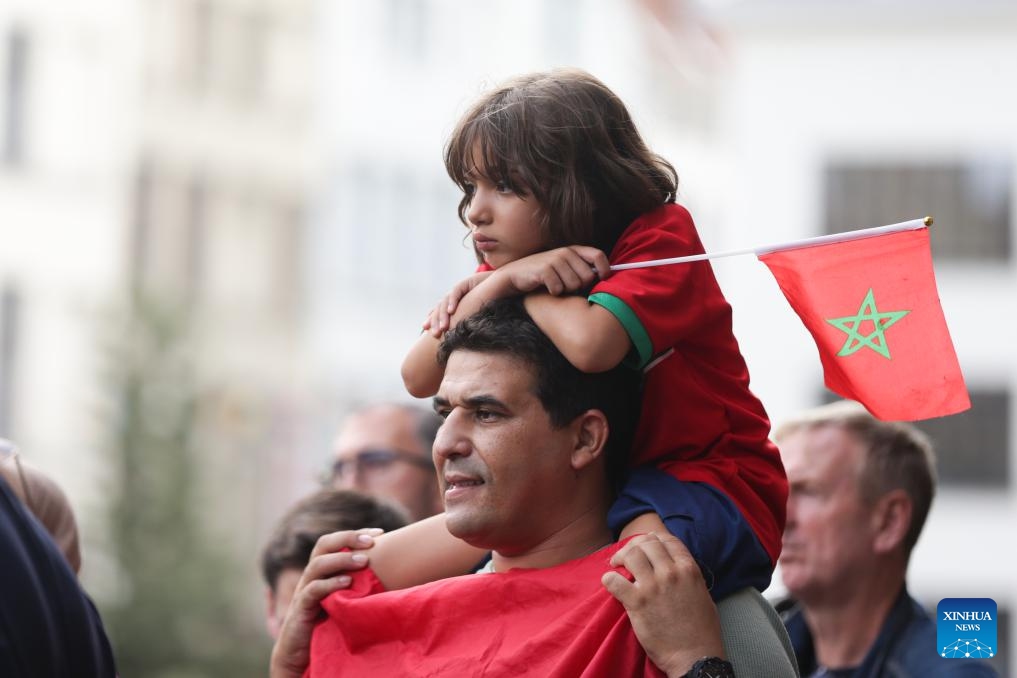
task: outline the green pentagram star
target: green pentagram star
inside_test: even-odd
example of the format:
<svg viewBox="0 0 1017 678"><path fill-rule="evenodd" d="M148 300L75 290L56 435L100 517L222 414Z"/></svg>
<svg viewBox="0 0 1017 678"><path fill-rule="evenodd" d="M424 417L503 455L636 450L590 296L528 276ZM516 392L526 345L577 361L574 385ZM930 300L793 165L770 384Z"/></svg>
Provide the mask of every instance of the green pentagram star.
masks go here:
<svg viewBox="0 0 1017 678"><path fill-rule="evenodd" d="M891 358L884 331L908 314L909 310L886 312L881 313L877 310L873 292L870 288L864 298L856 315L838 318L827 319L825 320L847 334L847 339L837 355L840 357L849 356L866 346L887 359ZM865 336L858 331L864 321L871 321L874 327L873 331Z"/></svg>

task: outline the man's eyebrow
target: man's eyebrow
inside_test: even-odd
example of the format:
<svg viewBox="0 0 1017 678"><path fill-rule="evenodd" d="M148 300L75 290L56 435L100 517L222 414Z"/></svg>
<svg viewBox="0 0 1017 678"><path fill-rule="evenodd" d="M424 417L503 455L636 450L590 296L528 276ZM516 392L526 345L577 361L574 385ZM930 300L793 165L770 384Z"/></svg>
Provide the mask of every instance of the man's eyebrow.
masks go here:
<svg viewBox="0 0 1017 678"><path fill-rule="evenodd" d="M505 403L491 395L478 395L465 399L465 403L469 406L475 408L485 406L491 406L503 409L507 407Z"/></svg>
<svg viewBox="0 0 1017 678"><path fill-rule="evenodd" d="M502 409L507 409L507 405L502 401L491 395L482 394L464 399L464 405L471 408L484 407L494 407ZM432 399L432 406L435 411L445 408L450 408L451 404L449 400L440 396L434 396Z"/></svg>

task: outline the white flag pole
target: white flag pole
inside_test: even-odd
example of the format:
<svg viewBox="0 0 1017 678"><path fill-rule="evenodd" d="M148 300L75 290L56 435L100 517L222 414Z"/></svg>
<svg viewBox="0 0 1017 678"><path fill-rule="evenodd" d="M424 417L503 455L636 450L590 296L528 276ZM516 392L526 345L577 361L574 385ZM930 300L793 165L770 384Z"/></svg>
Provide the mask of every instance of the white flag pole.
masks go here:
<svg viewBox="0 0 1017 678"><path fill-rule="evenodd" d="M930 226L933 222L931 215L921 219L916 219L889 225L820 236L771 245L713 253L709 253L613 265L609 268L613 271L617 271L706 260L748 254L762 254L802 247L842 242L902 231L919 229Z"/></svg>

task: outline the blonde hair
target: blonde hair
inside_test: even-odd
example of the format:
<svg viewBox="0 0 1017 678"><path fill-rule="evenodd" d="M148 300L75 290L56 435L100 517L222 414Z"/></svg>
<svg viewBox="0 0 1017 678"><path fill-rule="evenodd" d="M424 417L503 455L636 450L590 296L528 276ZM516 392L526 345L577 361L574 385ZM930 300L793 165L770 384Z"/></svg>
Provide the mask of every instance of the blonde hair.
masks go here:
<svg viewBox="0 0 1017 678"><path fill-rule="evenodd" d="M0 474L22 502L39 521L50 535L76 574L81 570L81 556L78 528L71 506L64 492L56 483L37 468L23 461L14 454L0 462Z"/></svg>

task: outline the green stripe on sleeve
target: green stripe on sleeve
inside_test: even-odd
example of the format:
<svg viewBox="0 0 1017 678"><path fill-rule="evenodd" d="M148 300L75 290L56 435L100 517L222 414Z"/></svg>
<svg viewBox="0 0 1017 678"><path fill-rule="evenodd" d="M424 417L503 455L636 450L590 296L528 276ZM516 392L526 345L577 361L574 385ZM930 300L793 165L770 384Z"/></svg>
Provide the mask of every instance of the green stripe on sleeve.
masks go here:
<svg viewBox="0 0 1017 678"><path fill-rule="evenodd" d="M643 368L653 357L651 339L635 312L622 300L610 294L603 292L598 292L589 296L587 301L601 306L614 315L622 325L629 337L638 355L638 361L637 368Z"/></svg>

